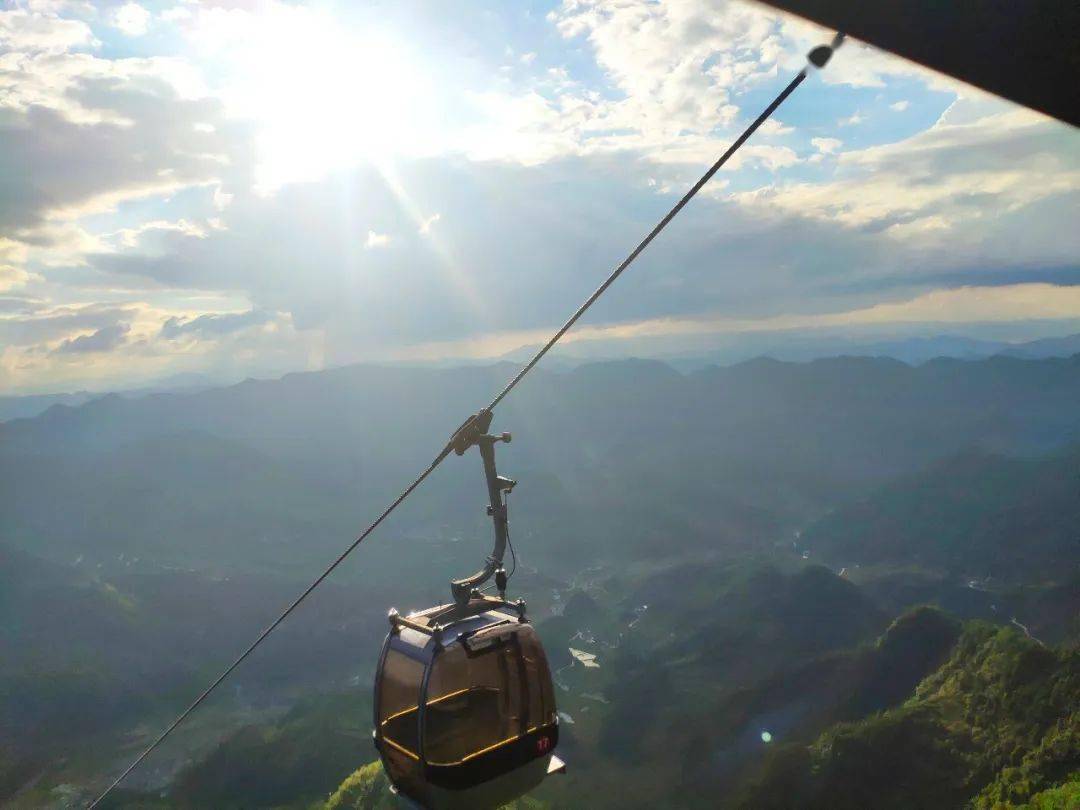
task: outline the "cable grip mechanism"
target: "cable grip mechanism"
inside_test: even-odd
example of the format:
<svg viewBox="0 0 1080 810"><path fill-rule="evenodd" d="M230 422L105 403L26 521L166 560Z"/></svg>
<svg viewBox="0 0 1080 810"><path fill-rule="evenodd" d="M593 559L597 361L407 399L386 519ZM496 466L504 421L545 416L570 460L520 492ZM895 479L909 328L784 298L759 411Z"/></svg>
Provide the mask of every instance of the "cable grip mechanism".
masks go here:
<svg viewBox="0 0 1080 810"><path fill-rule="evenodd" d="M508 518L504 495L514 488L516 480L498 475L495 460L495 445L501 442L508 443L512 440L511 434L506 432L493 435L488 433L493 415L491 410L485 409L467 419L451 438L448 445L459 457L474 445L479 448L484 468L489 502L486 508L487 515L492 518L495 538L493 552L486 560L483 568L470 576L451 581L450 586L455 603L460 607L465 605L478 591L479 587L493 576L501 599L505 599L507 577L503 564L503 560L508 541Z"/></svg>
<svg viewBox="0 0 1080 810"><path fill-rule="evenodd" d="M837 32L833 39L829 45L820 45L813 48L809 53L807 57L809 64L817 69L823 69L827 64L835 52L844 42L845 36L842 32Z"/></svg>

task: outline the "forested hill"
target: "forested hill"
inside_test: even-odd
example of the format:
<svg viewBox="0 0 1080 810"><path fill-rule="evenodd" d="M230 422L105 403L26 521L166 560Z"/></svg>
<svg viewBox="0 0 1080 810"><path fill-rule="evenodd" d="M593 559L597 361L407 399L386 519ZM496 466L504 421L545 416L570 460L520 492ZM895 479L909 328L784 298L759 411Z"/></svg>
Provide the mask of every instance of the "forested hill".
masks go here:
<svg viewBox="0 0 1080 810"><path fill-rule="evenodd" d="M984 585L987 579L999 582L1066 579L1080 568L1080 446L1066 452L1037 458L1014 458L974 451L964 452L883 487L868 497L842 507L816 522L803 534L802 543L817 555L846 565L914 565L962 574Z"/></svg>
<svg viewBox="0 0 1080 810"><path fill-rule="evenodd" d="M551 807L598 807L629 790L639 806L713 807L745 797L749 807L791 784L812 807L829 807L846 772L880 767L881 802L860 786L860 806L887 806L905 795L884 764L897 757L964 769L953 783L916 770L908 774L922 797L955 796L962 806L996 784L1012 798L1067 788L1069 774L1024 758L1080 751L1076 736L1056 736L1038 706L1072 723L1073 681L1053 675L1077 665L1056 643L1076 643L1080 590L1076 554L1080 360L935 361L915 368L890 360L843 358L800 364L762 360L684 375L658 362L631 361L536 373L500 408L493 429L515 433L499 450L499 471L519 480L510 508L517 565L511 591L526 600L557 674L569 775L527 799ZM0 799L20 809L56 806L99 789L328 563L514 370L513 366L437 370L359 366L193 393L104 399L0 425L0 625L8 654L0 657ZM118 807L310 807L371 758L369 689L389 606L410 610L446 600L448 578L473 570L492 548L479 460L472 454L447 462L230 681L117 795ZM961 621L977 618L1012 627L1005 636L967 629L946 689L926 685L954 649ZM770 751L792 744L774 779L755 793L751 779ZM598 655L599 668L574 666L569 647ZM1020 684L1007 715L974 716L997 707ZM995 734L1015 742L1007 752L991 748Z"/></svg>
<svg viewBox="0 0 1080 810"><path fill-rule="evenodd" d="M957 620L932 607L916 607L889 621L856 586L820 567L745 561L675 567L637 579L616 575L568 598L563 614L536 622L556 672L561 715L560 750L571 769L515 805L516 810L554 810L662 807L798 808L802 810L929 807L1019 808L1036 797L1075 796L1080 762L1080 685L1076 645L1052 647L1027 638L1018 629ZM326 810L382 810L393 806L380 766L371 762L369 692L364 688L301 703L281 719L239 728L204 758L183 770L154 807L317 807L326 799ZM566 645L594 650L599 667L574 666ZM145 807L148 797L133 791L117 807ZM1059 802L1031 806L1068 810L1073 806Z"/></svg>
<svg viewBox="0 0 1080 810"><path fill-rule="evenodd" d="M647 770L625 763L619 790L581 794L576 783L592 781L592 775L572 772L505 810L570 810L584 794L596 809L639 807L730 807L742 810L906 810L913 807L983 810L1073 810L1080 805L1080 652L1074 648L1046 649L1013 629L997 629L974 621L961 629L942 615L924 609L901 618L874 648L833 660L832 666L850 691L819 704L828 710L815 716L820 733L807 740L780 741L759 760L745 757L741 773L720 781L702 768L700 755L684 765L685 772L669 771L670 760L694 750L685 746L651 755ZM380 764L375 761L353 772L327 800L324 810L386 810L395 806ZM810 680L802 685L817 701L829 694L828 685ZM730 735L729 717L711 716L717 734ZM617 707L608 722L622 722L618 692L607 692ZM578 767L605 769L591 751ZM829 711L834 718L853 714L861 719L829 723ZM710 746L706 737L695 744Z"/></svg>
<svg viewBox="0 0 1080 810"><path fill-rule="evenodd" d="M999 629L976 623L967 628L947 663L923 681L904 705L863 720L831 727L809 746L789 745L774 752L754 784L747 788L738 805L747 810L876 808L902 810L913 807L969 807L975 810L1002 810L1019 807L1035 810L1072 810L1080 805L1080 649L1047 649L1011 628Z"/></svg>

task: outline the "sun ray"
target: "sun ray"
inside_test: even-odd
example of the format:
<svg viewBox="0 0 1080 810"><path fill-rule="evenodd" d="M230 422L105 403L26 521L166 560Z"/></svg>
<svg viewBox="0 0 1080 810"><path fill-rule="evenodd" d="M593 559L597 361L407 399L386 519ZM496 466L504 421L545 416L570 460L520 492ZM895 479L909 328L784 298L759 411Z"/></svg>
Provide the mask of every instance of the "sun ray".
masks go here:
<svg viewBox="0 0 1080 810"><path fill-rule="evenodd" d="M437 227L431 227L433 216L442 216L441 212L424 211L406 190L393 162L388 159L375 159L372 164L396 199L399 205L415 226L418 234L422 234L439 260L439 265L467 306L477 325L483 328L490 325L490 319L474 279L458 262L448 249Z"/></svg>

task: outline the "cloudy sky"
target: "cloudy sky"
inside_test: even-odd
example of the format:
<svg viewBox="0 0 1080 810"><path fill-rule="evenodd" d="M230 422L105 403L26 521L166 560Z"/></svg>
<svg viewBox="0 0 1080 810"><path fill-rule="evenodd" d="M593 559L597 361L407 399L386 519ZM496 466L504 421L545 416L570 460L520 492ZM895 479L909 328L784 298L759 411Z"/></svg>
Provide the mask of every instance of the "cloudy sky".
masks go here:
<svg viewBox="0 0 1080 810"><path fill-rule="evenodd" d="M761 6L724 0L506 2L100 3L25 0L0 6L0 393L124 386L188 371L238 375L375 360L492 356L538 340L561 321L803 63L805 53L829 33ZM853 42L801 88L589 316L576 345L675 340L800 328L922 324L956 333L973 324L1025 325L1047 335L1080 315L1080 138L1071 128Z"/></svg>

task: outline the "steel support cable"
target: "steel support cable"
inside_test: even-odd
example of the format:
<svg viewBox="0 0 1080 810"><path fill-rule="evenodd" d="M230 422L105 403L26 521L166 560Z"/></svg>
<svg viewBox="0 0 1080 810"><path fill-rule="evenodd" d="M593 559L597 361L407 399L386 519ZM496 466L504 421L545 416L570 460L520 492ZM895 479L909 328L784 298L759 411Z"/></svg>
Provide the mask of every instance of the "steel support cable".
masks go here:
<svg viewBox="0 0 1080 810"><path fill-rule="evenodd" d="M809 52L809 62L645 237L502 390L482 412L469 418L452 436L448 443L428 466L274 621L144 750L87 808L93 810L195 710L343 561L432 473L451 452L462 448L461 437L473 426L480 414L489 414L538 363L596 301L636 259L684 207L807 77L812 67L822 68L843 40L843 34L837 34L830 46L820 46Z"/></svg>
<svg viewBox="0 0 1080 810"><path fill-rule="evenodd" d="M490 403L485 410L492 411L561 338L636 259L682 209L806 78L810 70L810 64L801 70L797 75L731 145L728 149L688 191L621 263L616 267L604 281ZM812 51L810 56L811 62L815 67L823 67L832 53L842 43L842 35L838 34L830 46L820 46Z"/></svg>

